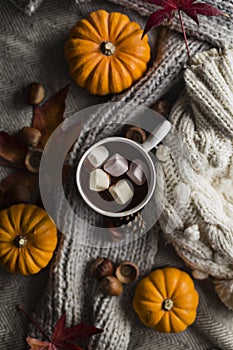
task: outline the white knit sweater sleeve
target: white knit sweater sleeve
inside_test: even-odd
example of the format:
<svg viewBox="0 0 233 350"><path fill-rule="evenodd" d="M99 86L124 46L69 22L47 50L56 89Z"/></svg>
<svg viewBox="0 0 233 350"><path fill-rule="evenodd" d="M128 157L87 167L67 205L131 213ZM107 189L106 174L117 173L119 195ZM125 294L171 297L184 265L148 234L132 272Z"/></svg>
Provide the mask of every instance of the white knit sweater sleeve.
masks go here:
<svg viewBox="0 0 233 350"><path fill-rule="evenodd" d="M164 170L167 186L167 197L166 208L159 221L167 239L172 242L178 254L195 270L194 276L198 276L198 272L215 277L216 289L221 299L229 308L233 309L233 296L232 292L233 278L233 200L232 193L233 179L232 175L233 161L233 50L227 50L220 54L216 49L200 53L193 58L191 67L186 70L185 75L186 88L184 93L174 106L170 117L174 127L173 132L167 140L165 145L158 147L157 156ZM186 198L184 208L178 203L182 202Z"/></svg>

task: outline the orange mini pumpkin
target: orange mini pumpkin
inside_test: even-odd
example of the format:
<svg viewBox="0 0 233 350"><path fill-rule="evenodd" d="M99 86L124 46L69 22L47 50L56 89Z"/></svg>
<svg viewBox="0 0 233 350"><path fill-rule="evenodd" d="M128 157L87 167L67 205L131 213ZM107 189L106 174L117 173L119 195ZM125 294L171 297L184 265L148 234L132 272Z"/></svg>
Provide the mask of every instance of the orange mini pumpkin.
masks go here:
<svg viewBox="0 0 233 350"><path fill-rule="evenodd" d="M104 10L98 10L90 14L87 18L80 21L70 30L70 38L65 46L65 54L67 62L69 63L70 73L74 80L79 86L87 88L90 93L100 95L104 95L112 93L119 93L128 88L137 80L142 77L147 68L147 64L150 58L150 48L147 35L141 40L143 31L138 23L131 21L126 15L116 12L109 13Z"/></svg>
<svg viewBox="0 0 233 350"><path fill-rule="evenodd" d="M152 272L137 285L133 301L133 306L141 321L146 326L154 329L157 331L167 333L176 333L184 331L187 327L193 323L196 317L196 310L198 305L199 297L194 285L192 278L185 272L173 267L167 267L162 269L158 269Z"/></svg>
<svg viewBox="0 0 233 350"><path fill-rule="evenodd" d="M44 210L32 204L19 204L11 206L11 207L0 212L0 264L6 267L11 272L21 273L25 275L37 273L48 264L53 255L53 253L57 244L57 231L56 226Z"/></svg>

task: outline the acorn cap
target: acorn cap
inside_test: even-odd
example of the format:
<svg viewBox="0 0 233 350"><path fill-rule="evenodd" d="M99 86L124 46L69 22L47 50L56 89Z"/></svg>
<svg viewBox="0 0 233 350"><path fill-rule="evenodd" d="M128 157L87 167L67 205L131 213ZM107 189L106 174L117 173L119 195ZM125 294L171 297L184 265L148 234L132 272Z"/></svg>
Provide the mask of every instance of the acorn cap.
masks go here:
<svg viewBox="0 0 233 350"><path fill-rule="evenodd" d="M38 173L39 172L39 168L42 155L43 151L42 149L33 149L28 152L25 159L25 165L28 170L34 173Z"/></svg>
<svg viewBox="0 0 233 350"><path fill-rule="evenodd" d="M125 137L139 143L144 143L146 141L147 137L145 131L139 127L135 126L132 126L128 128L125 134Z"/></svg>
<svg viewBox="0 0 233 350"><path fill-rule="evenodd" d="M115 273L117 278L120 282L124 284L128 284L131 283L137 279L139 275L139 271L138 266L134 263L130 261L124 261L126 262L122 262L116 269L116 271Z"/></svg>

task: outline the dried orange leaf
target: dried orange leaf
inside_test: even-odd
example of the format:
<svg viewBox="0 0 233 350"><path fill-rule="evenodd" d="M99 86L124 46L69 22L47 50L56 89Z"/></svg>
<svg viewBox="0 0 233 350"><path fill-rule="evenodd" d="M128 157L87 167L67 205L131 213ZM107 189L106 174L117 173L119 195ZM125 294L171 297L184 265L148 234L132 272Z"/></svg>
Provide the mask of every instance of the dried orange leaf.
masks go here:
<svg viewBox="0 0 233 350"><path fill-rule="evenodd" d="M41 341L41 340L29 337L27 337L26 340L28 344L31 347L30 350L58 350L55 345L49 342L45 341Z"/></svg>
<svg viewBox="0 0 233 350"><path fill-rule="evenodd" d="M67 86L59 91L59 92L46 101L42 106L37 105L34 109L34 112L32 126L40 130L42 134L42 136L38 147L43 149L45 145L50 136L53 132L59 125L64 120L65 102L69 87Z"/></svg>

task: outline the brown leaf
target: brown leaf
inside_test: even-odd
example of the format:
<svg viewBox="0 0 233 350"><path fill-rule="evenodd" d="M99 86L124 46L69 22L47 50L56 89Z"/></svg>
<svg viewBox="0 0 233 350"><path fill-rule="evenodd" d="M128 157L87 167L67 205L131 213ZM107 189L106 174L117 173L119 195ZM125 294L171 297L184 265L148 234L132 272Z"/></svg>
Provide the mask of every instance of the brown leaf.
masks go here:
<svg viewBox="0 0 233 350"><path fill-rule="evenodd" d="M38 180L39 182L38 175L33 173L32 173L28 171L22 171L18 172L15 172L11 174L5 178L1 181L0 186L4 191L7 191L13 185L19 184L23 186L27 186L30 191L31 191L36 188L34 187L37 186L38 186Z"/></svg>
<svg viewBox="0 0 233 350"><path fill-rule="evenodd" d="M42 106L37 106L34 108L34 112L32 126L40 130L42 134L42 136L38 147L43 149L45 145L50 136L53 132L59 125L59 124L63 122L64 118L65 104L66 97L70 86L67 86L59 91L59 92L46 101Z"/></svg>
<svg viewBox="0 0 233 350"><path fill-rule="evenodd" d="M25 166L23 165L13 163L5 160L6 159L0 158L0 166L6 167L14 169L25 169Z"/></svg>
<svg viewBox="0 0 233 350"><path fill-rule="evenodd" d="M11 135L3 131L0 131L0 159L0 165L14 167L14 166L24 168L24 162L27 152L27 148L22 142L16 135Z"/></svg>
<svg viewBox="0 0 233 350"><path fill-rule="evenodd" d="M5 198L7 202L8 203L4 203L4 205L9 205L16 204L18 200L16 196L17 196L17 193L14 194L14 190L21 187L21 189L25 188L26 189L24 190L29 192L29 196L28 203L38 204L37 203L40 197L39 186L39 179L38 174L34 174L28 171L19 171L11 174L5 178L0 182L0 187L6 195ZM10 194L9 195L14 198L8 198L8 193ZM13 190L13 195L12 193Z"/></svg>

